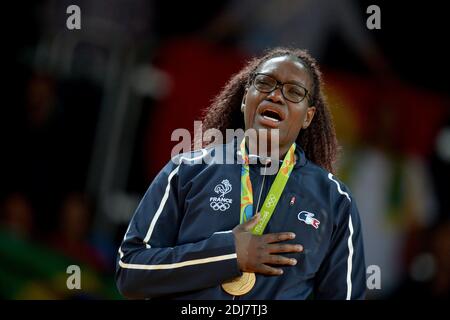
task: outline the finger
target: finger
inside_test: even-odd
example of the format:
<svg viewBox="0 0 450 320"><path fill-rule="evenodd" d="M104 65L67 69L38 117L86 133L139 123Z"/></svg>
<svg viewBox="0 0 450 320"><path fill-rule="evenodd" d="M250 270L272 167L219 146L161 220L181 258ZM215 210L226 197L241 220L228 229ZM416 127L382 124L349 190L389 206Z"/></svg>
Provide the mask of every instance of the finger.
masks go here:
<svg viewBox="0 0 450 320"><path fill-rule="evenodd" d="M259 273L267 275L281 275L283 274L283 270L279 268L276 268L268 266L264 264L261 264L256 271L258 273Z"/></svg>
<svg viewBox="0 0 450 320"><path fill-rule="evenodd" d="M294 258L289 258L279 255L267 255L264 259L264 263L268 264L283 265L290 265L292 266L297 264L297 260Z"/></svg>
<svg viewBox="0 0 450 320"><path fill-rule="evenodd" d="M267 234L263 236L264 239L262 240L266 243L271 243L289 240L291 240L295 238L295 233L289 232L283 232L281 233L275 233Z"/></svg>
<svg viewBox="0 0 450 320"><path fill-rule="evenodd" d="M297 252L302 252L303 250L303 246L299 244L269 244L265 246L267 253L278 253Z"/></svg>
<svg viewBox="0 0 450 320"><path fill-rule="evenodd" d="M242 228L243 227L245 231L250 231L258 222L260 218L260 214L258 213L251 218L251 219L246 222L242 224Z"/></svg>

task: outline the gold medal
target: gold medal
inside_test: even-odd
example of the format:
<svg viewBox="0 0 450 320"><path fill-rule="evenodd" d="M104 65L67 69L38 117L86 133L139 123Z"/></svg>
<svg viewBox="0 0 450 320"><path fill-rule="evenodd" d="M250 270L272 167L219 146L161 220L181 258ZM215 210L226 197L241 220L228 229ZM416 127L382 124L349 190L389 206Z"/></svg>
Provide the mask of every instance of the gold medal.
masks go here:
<svg viewBox="0 0 450 320"><path fill-rule="evenodd" d="M256 278L255 273L243 272L242 276L233 279L222 284L222 288L228 293L231 295L236 296L240 296L245 294L249 292L254 287L256 280Z"/></svg>

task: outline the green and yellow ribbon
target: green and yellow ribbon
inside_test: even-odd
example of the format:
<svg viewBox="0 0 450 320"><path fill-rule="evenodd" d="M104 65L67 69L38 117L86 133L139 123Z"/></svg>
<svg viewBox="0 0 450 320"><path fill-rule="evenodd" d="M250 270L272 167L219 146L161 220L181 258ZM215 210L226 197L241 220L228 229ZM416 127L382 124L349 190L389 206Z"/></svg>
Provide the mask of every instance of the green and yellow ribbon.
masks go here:
<svg viewBox="0 0 450 320"><path fill-rule="evenodd" d="M265 199L260 211L261 217L259 221L252 230L252 233L256 235L262 235L274 211L292 171L295 163L295 152L296 144L293 143L285 156L281 167ZM240 144L240 150L243 162L241 170L241 193L240 216L240 223L243 223L249 220L253 215L253 191L249 171L249 159L246 150L245 137Z"/></svg>

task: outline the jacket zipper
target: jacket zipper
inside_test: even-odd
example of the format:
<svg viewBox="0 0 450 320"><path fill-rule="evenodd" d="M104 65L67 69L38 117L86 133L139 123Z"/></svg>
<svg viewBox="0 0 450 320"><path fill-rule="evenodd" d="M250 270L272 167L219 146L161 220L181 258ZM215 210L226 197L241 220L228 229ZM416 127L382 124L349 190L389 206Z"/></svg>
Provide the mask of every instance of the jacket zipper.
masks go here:
<svg viewBox="0 0 450 320"><path fill-rule="evenodd" d="M256 208L256 212L255 213L259 212L260 208L260 202L264 187L265 187L265 182L266 174L265 174L266 172L264 172L263 179L261 184L261 188L259 193L258 200ZM265 171L266 171L266 167L265 166Z"/></svg>

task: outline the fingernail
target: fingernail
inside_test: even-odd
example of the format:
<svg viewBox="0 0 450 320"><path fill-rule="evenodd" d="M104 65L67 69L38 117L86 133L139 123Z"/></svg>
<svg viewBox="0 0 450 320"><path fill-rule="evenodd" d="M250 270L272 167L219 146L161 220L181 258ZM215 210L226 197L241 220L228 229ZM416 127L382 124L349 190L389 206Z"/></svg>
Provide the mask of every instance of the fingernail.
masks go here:
<svg viewBox="0 0 450 320"><path fill-rule="evenodd" d="M280 269L278 273L281 275L282 273L283 275L283 270Z"/></svg>
<svg viewBox="0 0 450 320"><path fill-rule="evenodd" d="M297 264L297 260L295 259L291 259L290 262L291 265L296 265Z"/></svg>
<svg viewBox="0 0 450 320"><path fill-rule="evenodd" d="M298 252L299 251L303 251L303 247L301 245L297 245Z"/></svg>
<svg viewBox="0 0 450 320"><path fill-rule="evenodd" d="M296 235L295 233L291 233L290 235L291 239L293 239L297 236Z"/></svg>

